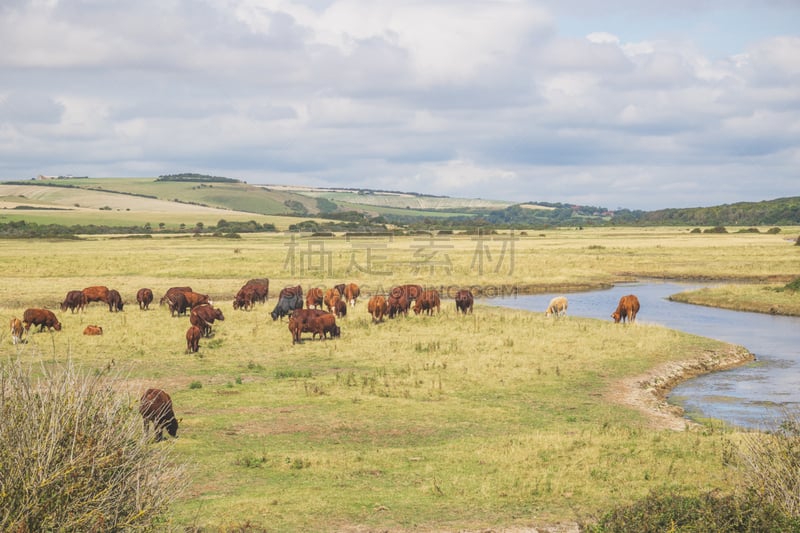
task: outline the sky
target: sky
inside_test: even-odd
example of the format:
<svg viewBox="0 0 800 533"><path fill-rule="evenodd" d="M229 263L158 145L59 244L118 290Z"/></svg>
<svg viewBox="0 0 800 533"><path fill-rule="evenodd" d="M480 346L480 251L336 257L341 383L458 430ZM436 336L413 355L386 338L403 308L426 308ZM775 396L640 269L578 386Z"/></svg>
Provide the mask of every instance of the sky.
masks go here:
<svg viewBox="0 0 800 533"><path fill-rule="evenodd" d="M789 0L264 0L1 0L0 5L0 180L29 179L41 174L101 177L133 177L192 172L242 179L249 183L388 189L458 197L551 202L645 210L716 205L800 195L800 0Z"/></svg>

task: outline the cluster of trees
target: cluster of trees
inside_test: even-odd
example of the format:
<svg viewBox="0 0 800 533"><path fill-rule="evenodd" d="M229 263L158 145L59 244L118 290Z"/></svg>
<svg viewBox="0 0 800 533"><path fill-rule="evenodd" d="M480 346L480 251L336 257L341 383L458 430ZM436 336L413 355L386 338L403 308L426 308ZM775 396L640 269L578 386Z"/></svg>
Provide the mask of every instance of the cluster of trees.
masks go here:
<svg viewBox="0 0 800 533"><path fill-rule="evenodd" d="M153 234L153 226L149 223L138 226L77 225L41 224L23 221L13 221L6 223L0 223L0 238L42 238L75 239L80 235L119 234ZM214 226L205 226L201 221L189 229L184 223L177 229L170 229L163 223L159 224L158 233L183 233L190 231L196 234L209 234L213 235L243 233L264 232L277 232L276 227L270 223L262 224L252 220L245 222L234 221L230 222L222 219Z"/></svg>
<svg viewBox="0 0 800 533"><path fill-rule="evenodd" d="M209 183L241 183L241 180L231 178L194 173L177 173L179 174L160 175L156 181L194 182Z"/></svg>

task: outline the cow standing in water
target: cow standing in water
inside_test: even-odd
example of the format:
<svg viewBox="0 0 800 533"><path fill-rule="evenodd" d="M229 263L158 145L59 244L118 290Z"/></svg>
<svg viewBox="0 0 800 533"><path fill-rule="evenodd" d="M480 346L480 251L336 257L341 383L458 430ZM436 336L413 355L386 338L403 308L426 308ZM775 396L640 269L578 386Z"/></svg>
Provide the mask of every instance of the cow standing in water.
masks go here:
<svg viewBox="0 0 800 533"><path fill-rule="evenodd" d="M178 422L174 414L171 398L166 392L160 389L150 388L143 395L140 400L139 411L143 418L144 428L146 434L148 432L150 423L154 423L155 441L161 441L163 438L163 430L166 429L170 436L177 438Z"/></svg>

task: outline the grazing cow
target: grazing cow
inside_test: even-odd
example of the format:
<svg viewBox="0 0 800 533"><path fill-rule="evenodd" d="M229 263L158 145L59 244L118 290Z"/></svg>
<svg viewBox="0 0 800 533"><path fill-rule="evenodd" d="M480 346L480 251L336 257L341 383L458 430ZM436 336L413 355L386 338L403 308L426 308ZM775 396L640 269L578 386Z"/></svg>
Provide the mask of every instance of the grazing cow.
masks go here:
<svg viewBox="0 0 800 533"><path fill-rule="evenodd" d="M410 306L409 300L403 292L396 293L398 294L393 293L387 298L388 316L391 319L401 313L407 317Z"/></svg>
<svg viewBox="0 0 800 533"><path fill-rule="evenodd" d="M329 313L330 312L335 312L336 302L341 299L342 295L335 286L327 290L324 295L323 302Z"/></svg>
<svg viewBox="0 0 800 533"><path fill-rule="evenodd" d="M154 296L152 290L148 288L142 288L137 291L136 299L141 310L149 310L149 305L153 300Z"/></svg>
<svg viewBox="0 0 800 533"><path fill-rule="evenodd" d="M296 309L303 309L303 292L300 285L293 287L287 287L281 290L279 296L279 300L271 314L272 319L276 320L290 314Z"/></svg>
<svg viewBox="0 0 800 533"><path fill-rule="evenodd" d="M289 320L289 329L293 337L293 344L301 342L301 338L300 337L302 332L311 332L310 321L314 318L324 315L328 315L331 314L319 309L308 309L298 308L291 312Z"/></svg>
<svg viewBox="0 0 800 533"><path fill-rule="evenodd" d="M64 300L61 304L61 311L66 311L68 308L73 314L77 308L78 311L83 311L87 303L86 297L83 291L79 290L72 290L67 292Z"/></svg>
<svg viewBox="0 0 800 533"><path fill-rule="evenodd" d="M108 303L108 295L109 289L105 286L92 286L83 289L82 291L86 298L86 304L93 302L101 302Z"/></svg>
<svg viewBox="0 0 800 533"><path fill-rule="evenodd" d="M309 290L306 295L306 307L310 309L311 308L322 308L323 304L324 294L322 289L318 287L314 287Z"/></svg>
<svg viewBox="0 0 800 533"><path fill-rule="evenodd" d="M153 423L156 441L161 441L163 438L163 430L166 429L170 436L177 438L178 422L174 414L171 398L166 392L160 389L149 388L142 396L140 400L139 412L143 418L144 428L146 434L149 429L149 423Z"/></svg>
<svg viewBox="0 0 800 533"><path fill-rule="evenodd" d="M382 322L384 317L388 311L388 305L386 299L381 295L375 295L370 298L367 305L369 312L372 318L373 323L377 323Z"/></svg>
<svg viewBox="0 0 800 533"><path fill-rule="evenodd" d="M620 298L617 308L611 315L615 323L619 323L621 320L624 324L627 317L629 323L635 322L636 316L640 308L640 304L638 299L635 295L627 295Z"/></svg>
<svg viewBox="0 0 800 533"><path fill-rule="evenodd" d="M262 303L266 302L268 298L269 284L269 279L265 278L255 278L247 281L245 285L247 287L252 287L256 289L256 293L257 297L255 301Z"/></svg>
<svg viewBox="0 0 800 533"><path fill-rule="evenodd" d="M186 311L189 307L184 293L176 291L169 295L166 301L167 301L171 316L179 315L185 315Z"/></svg>
<svg viewBox="0 0 800 533"><path fill-rule="evenodd" d="M61 325L52 311L40 308L30 308L25 310L23 317L23 324L25 331L29 331L31 325L36 325L40 326L39 331L44 331L45 328L49 329L53 329L57 331L61 331Z"/></svg>
<svg viewBox="0 0 800 533"><path fill-rule="evenodd" d="M114 289L108 290L107 301L110 312L118 311L122 311L124 304L121 297L120 293Z"/></svg>
<svg viewBox="0 0 800 533"><path fill-rule="evenodd" d="M345 292L346 284L342 283L334 286L333 289L338 292L339 296L343 297Z"/></svg>
<svg viewBox="0 0 800 533"><path fill-rule="evenodd" d="M339 299L340 300L336 300L334 307L334 313L337 318L341 318L347 315L347 304L343 300Z"/></svg>
<svg viewBox="0 0 800 533"><path fill-rule="evenodd" d="M360 289L358 285L354 283L350 283L346 285L344 292L344 300L354 307L356 303L356 300L360 294Z"/></svg>
<svg viewBox="0 0 800 533"><path fill-rule="evenodd" d="M457 314L460 312L464 314L472 314L473 311L474 297L472 293L469 289L462 289L456 292L455 299L455 303Z"/></svg>
<svg viewBox="0 0 800 533"><path fill-rule="evenodd" d="M430 290L425 290L415 302L414 313L418 315L423 312L429 315L432 315L435 308L437 315L440 311L440 297L438 291L432 289Z"/></svg>
<svg viewBox="0 0 800 533"><path fill-rule="evenodd" d="M208 337L211 333L211 324L213 324L215 320L224 321L225 319L221 310L214 308L209 304L202 304L191 309L190 316L190 323L201 328L204 336Z"/></svg>
<svg viewBox="0 0 800 533"><path fill-rule="evenodd" d="M92 336L102 335L103 333L103 328L97 325L87 325L83 332L83 335Z"/></svg>
<svg viewBox="0 0 800 533"><path fill-rule="evenodd" d="M234 297L233 306L234 310L240 309L247 310L251 309L257 299L256 288L252 286L242 286Z"/></svg>
<svg viewBox="0 0 800 533"><path fill-rule="evenodd" d="M554 315L557 317L565 316L567 312L568 302L567 298L562 296L558 296L551 299L545 313L547 317Z"/></svg>
<svg viewBox="0 0 800 533"><path fill-rule="evenodd" d="M233 306L234 310L239 309L249 310L256 302L265 303L268 297L269 281L267 278L258 278L249 280L243 285L237 293L234 299Z"/></svg>
<svg viewBox="0 0 800 533"><path fill-rule="evenodd" d="M12 344L16 345L17 344L22 342L22 337L25 331L22 322L17 317L13 317L10 322L10 330L12 338Z"/></svg>
<svg viewBox="0 0 800 533"><path fill-rule="evenodd" d="M325 339L326 335L330 335L331 338L336 338L340 337L340 328L336 324L336 317L328 312L320 315L310 317L307 322L307 328L312 334L312 341L315 336L319 335L321 340Z"/></svg>
<svg viewBox="0 0 800 533"><path fill-rule="evenodd" d="M185 335L187 343L187 353L195 353L199 351L199 342L202 336L202 330L199 326L191 325L187 330Z"/></svg>
<svg viewBox="0 0 800 533"><path fill-rule="evenodd" d="M160 300L159 305L169 304L176 294L180 293L181 294L185 292L193 292L191 287L187 286L182 287L172 287L168 289L164 295Z"/></svg>

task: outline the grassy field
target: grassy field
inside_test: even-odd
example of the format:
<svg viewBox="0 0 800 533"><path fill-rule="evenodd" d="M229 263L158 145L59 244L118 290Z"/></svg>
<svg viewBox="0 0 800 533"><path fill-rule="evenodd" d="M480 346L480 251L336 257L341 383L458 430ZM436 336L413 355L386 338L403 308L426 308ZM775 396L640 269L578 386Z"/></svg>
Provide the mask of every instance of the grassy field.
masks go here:
<svg viewBox="0 0 800 533"><path fill-rule="evenodd" d="M616 503L633 501L657 487L683 487L692 492L731 487L738 475L724 460L735 434L716 426L680 432L654 429L644 413L611 400L618 382L669 361L690 359L729 348L721 343L651 325L624 326L586 318L545 319L544 314L491 307L491 296L572 287L595 287L637 277L788 281L797 276L798 247L786 239L799 229L786 227L782 236L761 234L693 235L685 228L623 229L548 231L483 240L468 236L365 239L316 239L283 235L247 235L241 240L207 238L89 239L77 242L3 241L0 253L4 281L0 288L0 313L8 319L31 307L53 308L64 325L62 332L30 334L25 345L11 346L7 330L0 333L1 358L28 361L35 367L72 361L84 367L121 374L132 405L146 387L157 386L171 393L181 425L179 439L157 445L172 446L191 472L191 481L170 514L167 529L299 531L368 530L472 530L543 525L587 519ZM293 344L285 322L268 318L279 289L286 285L329 286L348 280L362 285L362 300L341 321L341 339ZM473 316L457 316L449 299L438 317L412 316L372 325L366 312L366 296L410 281L444 288L469 285L481 294ZM225 316L196 354L185 354L186 317L172 317L164 307L140 311L133 300L138 287L151 287L158 298L172 285L187 285L212 297ZM67 291L98 284L118 289L126 303L124 312L112 313L95 302L83 313L60 312L58 305ZM270 302L247 312L231 309L235 291L251 277L271 278ZM85 337L80 333L88 323L103 326L103 337Z"/></svg>

